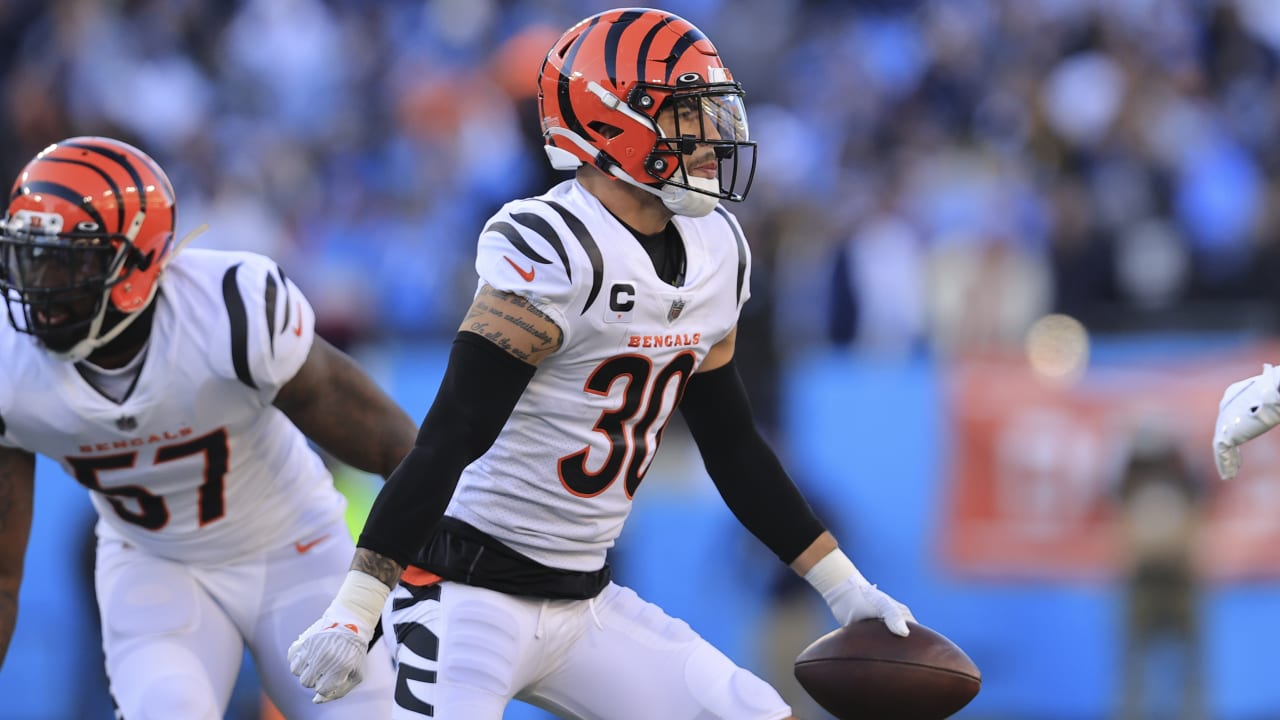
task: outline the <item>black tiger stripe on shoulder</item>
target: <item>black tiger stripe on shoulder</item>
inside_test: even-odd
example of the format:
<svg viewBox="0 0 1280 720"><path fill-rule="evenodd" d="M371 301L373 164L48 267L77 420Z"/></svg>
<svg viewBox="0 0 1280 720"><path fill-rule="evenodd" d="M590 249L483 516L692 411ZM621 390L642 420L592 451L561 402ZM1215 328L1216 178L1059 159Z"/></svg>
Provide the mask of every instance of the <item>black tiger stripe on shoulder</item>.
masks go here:
<svg viewBox="0 0 1280 720"><path fill-rule="evenodd" d="M0 415L0 435L4 435L6 433L7 427L2 415Z"/></svg>
<svg viewBox="0 0 1280 720"><path fill-rule="evenodd" d="M222 284L223 295L230 323L230 348L233 367L238 379L247 386L253 389L258 389L251 375L248 356L248 323L246 305L241 295L237 280L237 274L241 264L237 263L228 269L223 277Z"/></svg>
<svg viewBox="0 0 1280 720"><path fill-rule="evenodd" d="M591 264L593 276L592 285L585 303L580 314L584 315L596 299L601 289L603 282L603 259L598 246L583 222L561 205L554 201L541 199L539 200L551 207L562 219L570 229L581 246L586 253Z"/></svg>
<svg viewBox="0 0 1280 720"><path fill-rule="evenodd" d="M554 227L544 218L534 213L513 213L512 218L523 226L536 232L551 245L560 259L569 279L572 280L572 271L565 247Z"/></svg>
<svg viewBox="0 0 1280 720"><path fill-rule="evenodd" d="M267 326L269 346L270 352L274 357L275 318L277 307L277 299L278 286L274 273L268 272L264 292L264 300L265 318Z"/></svg>
<svg viewBox="0 0 1280 720"><path fill-rule="evenodd" d="M493 232L500 234L520 253L529 260L539 264L549 264L551 261L543 256L531 247L516 228L506 221L497 221L485 227L482 234Z"/></svg>
<svg viewBox="0 0 1280 720"><path fill-rule="evenodd" d="M281 283L284 288L284 315L282 324L279 331L282 335L290 325L290 316L291 308L289 282L287 276L281 267L277 264L276 269L280 277Z"/></svg>
<svg viewBox="0 0 1280 720"><path fill-rule="evenodd" d="M738 228L731 218L728 211L717 204L714 211L721 216L729 227L733 234L737 243L738 259L736 298L740 302L745 278L747 258L747 248L745 240Z"/></svg>

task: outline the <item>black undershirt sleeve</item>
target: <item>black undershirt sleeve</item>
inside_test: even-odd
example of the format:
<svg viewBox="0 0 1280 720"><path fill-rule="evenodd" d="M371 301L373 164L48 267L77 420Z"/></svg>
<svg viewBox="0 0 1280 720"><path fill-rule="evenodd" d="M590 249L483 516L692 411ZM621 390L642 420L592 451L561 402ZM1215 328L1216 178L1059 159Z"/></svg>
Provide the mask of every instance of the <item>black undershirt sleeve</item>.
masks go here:
<svg viewBox="0 0 1280 720"><path fill-rule="evenodd" d="M754 422L748 398L734 361L725 366L693 375L685 389L680 408L710 476L723 499L742 525L760 540L786 564L793 562L825 529L786 472L775 454L760 434Z"/></svg>
<svg viewBox="0 0 1280 720"><path fill-rule="evenodd" d="M498 436L537 368L515 357L479 335L464 331L456 335L443 379L433 403L421 425L415 445L384 484L373 505L357 545L380 554L406 567L432 534L450 500L464 468L487 451Z"/></svg>

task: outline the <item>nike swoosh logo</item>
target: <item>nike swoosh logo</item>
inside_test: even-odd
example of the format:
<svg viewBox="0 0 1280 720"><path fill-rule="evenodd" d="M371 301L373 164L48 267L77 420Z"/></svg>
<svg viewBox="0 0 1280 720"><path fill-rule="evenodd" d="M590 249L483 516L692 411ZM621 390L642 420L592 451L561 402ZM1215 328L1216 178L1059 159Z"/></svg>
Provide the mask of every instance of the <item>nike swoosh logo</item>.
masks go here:
<svg viewBox="0 0 1280 720"><path fill-rule="evenodd" d="M527 272L507 256L504 255L504 259L509 263L526 282L532 282L534 279L536 271L536 266L532 266Z"/></svg>
<svg viewBox="0 0 1280 720"><path fill-rule="evenodd" d="M302 324L302 317L301 306L299 303L298 310L298 314L297 323L293 331L295 335L300 337L303 331Z"/></svg>
<svg viewBox="0 0 1280 720"><path fill-rule="evenodd" d="M329 538L327 534L316 539L306 543L298 542L295 543L295 550L300 554L304 554L320 543Z"/></svg>

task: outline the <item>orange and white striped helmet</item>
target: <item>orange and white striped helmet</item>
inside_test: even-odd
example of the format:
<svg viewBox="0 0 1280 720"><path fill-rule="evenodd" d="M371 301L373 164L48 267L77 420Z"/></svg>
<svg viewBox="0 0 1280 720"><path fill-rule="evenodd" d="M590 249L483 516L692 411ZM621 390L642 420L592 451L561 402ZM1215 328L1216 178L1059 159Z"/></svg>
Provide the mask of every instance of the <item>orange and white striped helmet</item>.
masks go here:
<svg viewBox="0 0 1280 720"><path fill-rule="evenodd" d="M176 210L175 195L167 175L151 157L127 143L103 137L74 137L48 146L25 166L13 184L0 234L0 287L4 291L11 324L18 330L35 335L48 350L71 359L81 359L116 336L127 322L151 304L173 243Z"/></svg>
<svg viewBox="0 0 1280 720"><path fill-rule="evenodd" d="M554 168L566 170L590 163L618 180L644 186L652 192L680 188L724 200L741 201L748 192L755 171L755 142L750 142L741 85L734 80L711 41L697 27L672 13L651 9L614 9L583 19L563 34L551 49L540 70L539 101L545 147ZM700 144L712 147L720 169L714 182L701 183L689 173L684 161ZM678 107L676 133L665 135L657 122L658 113L673 105Z"/></svg>

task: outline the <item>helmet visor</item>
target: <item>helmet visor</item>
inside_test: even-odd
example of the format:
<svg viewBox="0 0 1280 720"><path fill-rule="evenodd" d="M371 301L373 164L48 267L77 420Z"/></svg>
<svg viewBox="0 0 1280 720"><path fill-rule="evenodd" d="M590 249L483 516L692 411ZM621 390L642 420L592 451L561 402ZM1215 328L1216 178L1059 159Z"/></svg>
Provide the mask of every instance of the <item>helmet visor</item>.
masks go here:
<svg viewBox="0 0 1280 720"><path fill-rule="evenodd" d="M705 95L695 98L700 118L699 137L735 143L749 142L749 134L745 106L741 96L736 94Z"/></svg>

